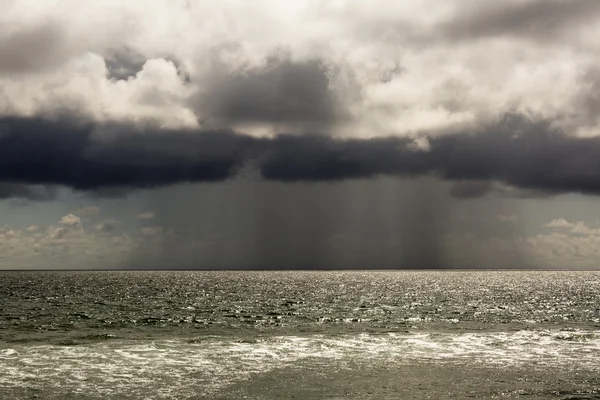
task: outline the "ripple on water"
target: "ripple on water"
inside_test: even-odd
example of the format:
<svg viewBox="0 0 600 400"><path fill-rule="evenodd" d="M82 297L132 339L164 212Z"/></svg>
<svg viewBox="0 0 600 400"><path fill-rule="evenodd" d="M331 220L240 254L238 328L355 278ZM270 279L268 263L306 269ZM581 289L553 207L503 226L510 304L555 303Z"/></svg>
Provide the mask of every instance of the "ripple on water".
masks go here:
<svg viewBox="0 0 600 400"><path fill-rule="evenodd" d="M600 272L452 271L366 271L226 272L209 271L185 272L6 272L0 272L0 296L5 304L0 313L0 340L14 340L29 335L37 337L47 334L92 330L99 330L104 333L129 337L136 331L143 336L168 331L176 335L193 336L198 329L221 333L231 330L249 330L287 334L298 332L328 333L332 330L359 332L367 330L401 330L406 328L428 330L506 330L558 328L598 329L600 324Z"/></svg>

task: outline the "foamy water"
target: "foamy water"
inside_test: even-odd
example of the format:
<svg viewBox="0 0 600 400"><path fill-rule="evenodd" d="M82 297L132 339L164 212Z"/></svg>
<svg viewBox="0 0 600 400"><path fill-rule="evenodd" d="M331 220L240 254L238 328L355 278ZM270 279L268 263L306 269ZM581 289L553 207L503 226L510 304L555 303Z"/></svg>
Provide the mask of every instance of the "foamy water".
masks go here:
<svg viewBox="0 0 600 400"><path fill-rule="evenodd" d="M600 399L600 273L510 272L359 272L187 273L179 272L0 273L0 399L21 399L369 399L427 398L446 399L480 398L575 399Z"/></svg>
<svg viewBox="0 0 600 400"><path fill-rule="evenodd" d="M41 392L46 397L60 398L66 394L101 398L134 396L168 399L202 396L209 397L235 383L247 380L275 369L296 368L299 374L306 365L342 370L349 368L351 363L386 365L415 364L462 365L466 368L489 367L508 368L512 366L534 368L540 370L561 368L566 374L575 367L600 374L600 331L521 331L513 332L451 334L447 333L431 333L371 335L365 334L330 337L322 335L302 336L278 336L245 341L217 338L200 338L188 340L155 340L147 343L112 341L76 346L44 345L16 345L0 350L0 386L9 391L16 388L27 388L29 393Z"/></svg>

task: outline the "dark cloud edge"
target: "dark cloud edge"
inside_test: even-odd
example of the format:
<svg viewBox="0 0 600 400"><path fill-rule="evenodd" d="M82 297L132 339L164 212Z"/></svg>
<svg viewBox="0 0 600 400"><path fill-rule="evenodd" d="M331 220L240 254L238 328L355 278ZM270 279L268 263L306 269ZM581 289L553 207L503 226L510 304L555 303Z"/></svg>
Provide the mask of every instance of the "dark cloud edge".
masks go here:
<svg viewBox="0 0 600 400"><path fill-rule="evenodd" d="M235 177L242 170L250 168L258 170L262 179L284 182L317 182L372 178L378 176L399 176L406 177L435 176L444 181L459 182L451 194L460 198L481 197L493 190L495 181L539 195L571 192L600 195L600 138L575 138L552 126L552 121L534 119L520 114L508 113L498 120L467 131L452 132L439 136L428 137L428 149L418 149L411 138L385 137L366 139L344 139L321 135L293 135L281 134L271 138L257 138L227 130L215 131L185 129L171 130L149 125L104 124L78 120L68 117L50 119L38 118L0 118L0 181L4 189L2 197L26 197L35 200L47 196L28 195L23 185L62 185L79 191L100 193L115 189L130 190L193 182L219 182Z"/></svg>

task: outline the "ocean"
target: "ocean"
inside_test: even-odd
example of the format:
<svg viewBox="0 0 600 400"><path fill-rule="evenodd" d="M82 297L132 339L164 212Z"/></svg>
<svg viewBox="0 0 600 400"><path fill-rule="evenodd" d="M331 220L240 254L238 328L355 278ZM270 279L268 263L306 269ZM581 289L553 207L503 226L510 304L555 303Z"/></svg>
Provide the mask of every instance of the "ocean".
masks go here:
<svg viewBox="0 0 600 400"><path fill-rule="evenodd" d="M441 399L600 399L600 272L506 271L168 271L24 272L0 271L0 399Z"/></svg>

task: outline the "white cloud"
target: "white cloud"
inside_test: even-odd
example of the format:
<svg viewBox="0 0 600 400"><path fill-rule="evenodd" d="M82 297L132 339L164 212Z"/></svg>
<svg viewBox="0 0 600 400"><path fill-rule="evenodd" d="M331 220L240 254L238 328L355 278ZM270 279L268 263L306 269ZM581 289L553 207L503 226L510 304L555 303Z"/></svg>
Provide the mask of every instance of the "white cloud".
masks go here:
<svg viewBox="0 0 600 400"><path fill-rule="evenodd" d="M583 268L597 268L598 260L600 256L600 236L592 235L571 235L559 232L554 232L550 234L541 234L528 238L527 241L532 256L539 260L542 265L564 268L578 267Z"/></svg>
<svg viewBox="0 0 600 400"><path fill-rule="evenodd" d="M500 13L496 20L502 21L502 16L536 1L507 0L503 3L504 15L486 2L468 4L477 11L467 12L465 2L456 0L368 1L219 2L174 0L137 2L119 1L85 2L28 0L16 2L0 19L6 33L1 38L8 49L19 48L23 72L15 68L0 78L0 114L32 115L72 109L98 120L156 121L167 126L195 126L198 119L211 119L200 110L191 110L188 98L212 81L216 69L239 73L265 64L275 52L287 52L294 61L321 59L327 67L333 93L350 117L332 128L336 133L363 136L413 133L423 130L435 131L475 124L509 110L555 118L557 123L577 134L593 134L599 125L597 113L583 111L582 103L590 100L594 90L593 71L600 69L600 27L592 6L579 16L557 15L553 24L522 21L523 26L487 27L478 18ZM113 52L126 50L146 60L141 70L127 80L110 80L105 62ZM235 126L244 130L266 133L275 126ZM39 34L48 46L39 48L32 45ZM469 38L466 28L486 31ZM189 82L170 60L174 60L190 77ZM557 29L540 35L536 28L550 30Z"/></svg>
<svg viewBox="0 0 600 400"><path fill-rule="evenodd" d="M71 213L61 218L59 222L61 226L59 229L74 231L79 232L83 232L83 226L81 222L81 218Z"/></svg>
<svg viewBox="0 0 600 400"><path fill-rule="evenodd" d="M73 214L68 214L61 218L59 222L58 226L49 227L48 231L53 239L63 239L68 236L72 237L75 236L84 234L84 230L81 221L80 217L76 216Z"/></svg>
<svg viewBox="0 0 600 400"><path fill-rule="evenodd" d="M64 269L115 268L128 267L135 254L145 260L146 255L156 255L161 249L157 245L161 239L162 229L154 226L152 236L137 235L135 236L108 228L120 222L113 219L108 219L86 231L82 229L79 217L69 213L56 223L45 228L34 225L23 230L7 227L0 228L0 257L1 267L5 269L53 269L57 268Z"/></svg>
<svg viewBox="0 0 600 400"><path fill-rule="evenodd" d="M600 236L600 228L595 228L591 227L584 222L580 221L570 222L563 218L552 220L552 221L544 225L544 227L552 229L560 230L569 232L573 234L584 235L596 235Z"/></svg>
<svg viewBox="0 0 600 400"><path fill-rule="evenodd" d="M79 217L78 217L73 214L68 214L61 218L60 223L61 225L70 226L77 226L81 225L81 221Z"/></svg>
<svg viewBox="0 0 600 400"><path fill-rule="evenodd" d="M4 239L8 239L20 236L20 232L17 231L9 227L2 227L4 228L0 228L0 238Z"/></svg>
<svg viewBox="0 0 600 400"><path fill-rule="evenodd" d="M548 223L544 225L544 227L549 228L566 228L566 229L570 228L574 225L563 218L558 218L560 219L555 219Z"/></svg>

